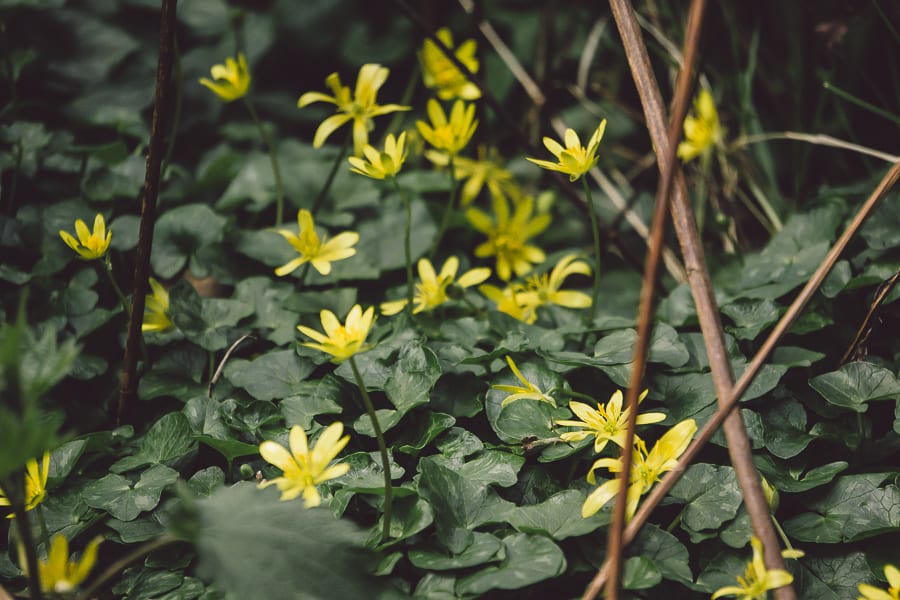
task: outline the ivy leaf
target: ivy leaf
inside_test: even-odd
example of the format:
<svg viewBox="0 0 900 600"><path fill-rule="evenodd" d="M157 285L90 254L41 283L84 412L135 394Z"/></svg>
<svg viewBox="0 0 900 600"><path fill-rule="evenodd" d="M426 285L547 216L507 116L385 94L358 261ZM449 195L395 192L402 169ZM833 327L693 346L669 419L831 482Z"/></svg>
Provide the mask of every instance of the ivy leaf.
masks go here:
<svg viewBox="0 0 900 600"><path fill-rule="evenodd" d="M438 571L467 568L501 560L505 557L505 546L501 540L490 534L478 532L474 532L471 544L460 553L450 556L438 549L412 550L408 552L408 558L413 565L419 568Z"/></svg>
<svg viewBox="0 0 900 600"><path fill-rule="evenodd" d="M296 395L297 387L311 374L315 367L313 363L307 359L300 357L292 350L275 350L262 355L251 361L240 359L232 359L225 367L225 377L234 385L244 389L256 399L266 401Z"/></svg>
<svg viewBox="0 0 900 600"><path fill-rule="evenodd" d="M455 424L456 418L446 414L428 411L426 419L416 419L415 424L410 427L409 432L403 436L408 442L397 445L397 451L407 454L416 455L436 438L449 428Z"/></svg>
<svg viewBox="0 0 900 600"><path fill-rule="evenodd" d="M690 567L690 557L687 549L675 536L653 524L647 524L641 530L637 537L628 547L628 555L644 557L653 562L658 573L664 578L688 585L694 583Z"/></svg>
<svg viewBox="0 0 900 600"><path fill-rule="evenodd" d="M598 513L586 519L577 517L588 494L581 490L564 490L553 495L545 501L538 504L517 507L508 516L508 523L521 532L547 535L556 540L585 535L608 523L610 517L607 512Z"/></svg>
<svg viewBox="0 0 900 600"><path fill-rule="evenodd" d="M855 598L859 596L858 585L862 583L869 583L867 575L870 571L866 555L861 552L851 552L847 554L840 554L834 551L827 551L823 554L809 555L800 561L800 567L793 570L795 577L794 585L799 597L826 600L842 600L846 598Z"/></svg>
<svg viewBox="0 0 900 600"><path fill-rule="evenodd" d="M814 377L808 383L829 403L863 413L867 410L866 402L888 399L894 399L900 396L900 382L894 373L886 369L867 362L852 362L842 366L839 370Z"/></svg>
<svg viewBox="0 0 900 600"><path fill-rule="evenodd" d="M423 458L418 465L422 475L419 481L419 494L431 504L433 509L437 536L446 548L455 554L459 554L469 546L473 540L471 528L477 523L487 496L487 485L472 482L453 470L443 466L431 458Z"/></svg>
<svg viewBox="0 0 900 600"><path fill-rule="evenodd" d="M502 487L508 487L518 483L517 474L524 463L524 457L499 450L488 450L481 453L478 457L467 462L463 462L459 459L450 459L440 455L429 458L462 476L469 482L480 485L496 484Z"/></svg>
<svg viewBox="0 0 900 600"><path fill-rule="evenodd" d="M516 533L503 539L507 557L498 566L490 566L478 572L460 579L456 586L456 593L461 596L472 595L478 596L495 589L520 589L532 584L561 575L566 568L566 560L562 551L555 543L543 536L523 533Z"/></svg>
<svg viewBox="0 0 900 600"><path fill-rule="evenodd" d="M185 415L180 412L172 412L161 417L147 432L141 439L138 451L133 455L122 459L113 464L109 469L114 473L122 473L142 466L171 463L196 449L196 442L192 440L190 423Z"/></svg>
<svg viewBox="0 0 900 600"><path fill-rule="evenodd" d="M652 333L648 358L648 362L663 363L673 367L679 367L685 364L689 359L690 355L685 345L678 339L678 335L674 328L665 323L657 323ZM633 349L638 335L634 329L625 329L610 333L599 340L594 349L593 365L597 366L601 365L630 364L633 359Z"/></svg>
<svg viewBox="0 0 900 600"><path fill-rule="evenodd" d="M642 556L634 556L625 560L623 565L622 584L623 589L646 589L654 587L662 581L662 575L654 562L649 558Z"/></svg>
<svg viewBox="0 0 900 600"><path fill-rule="evenodd" d="M754 340L759 333L778 320L781 310L771 299L742 299L722 306L721 311L730 318L734 325L725 328L736 338L742 340Z"/></svg>
<svg viewBox="0 0 900 600"><path fill-rule="evenodd" d="M754 457L755 464L762 474L780 491L792 493L803 492L829 483L840 473L848 468L849 464L843 461L838 461L812 468L807 471L805 467L805 462L789 461L783 465L777 463L775 459L768 455L764 454Z"/></svg>
<svg viewBox="0 0 900 600"><path fill-rule="evenodd" d="M427 403L429 399L428 394L440 376L441 372L437 356L419 341L403 344L400 350L390 376L385 383L384 390L389 399L403 415L416 406Z"/></svg>
<svg viewBox="0 0 900 600"><path fill-rule="evenodd" d="M686 506L682 514L682 525L693 537L703 531L717 530L726 522L734 518L742 501L742 496L735 477L734 470L730 467L700 463L690 466L672 490L670 496L685 502Z"/></svg>
<svg viewBox="0 0 900 600"><path fill-rule="evenodd" d="M200 249L222 240L226 219L215 212L206 204L189 204L164 211L156 222L151 255L151 264L154 272L160 277L166 279L174 277L185 267L187 263Z"/></svg>
<svg viewBox="0 0 900 600"><path fill-rule="evenodd" d="M764 425L764 437L766 448L777 457L784 459L791 458L801 453L815 437L806 432L807 415L804 406L796 400L790 399L781 402L759 413Z"/></svg>
<svg viewBox="0 0 900 600"><path fill-rule="evenodd" d="M144 472L136 483L118 474L110 474L85 486L83 493L83 499L88 506L104 510L120 521L132 521L142 512L151 510L157 506L164 488L178 480L178 472L166 466L157 464Z"/></svg>

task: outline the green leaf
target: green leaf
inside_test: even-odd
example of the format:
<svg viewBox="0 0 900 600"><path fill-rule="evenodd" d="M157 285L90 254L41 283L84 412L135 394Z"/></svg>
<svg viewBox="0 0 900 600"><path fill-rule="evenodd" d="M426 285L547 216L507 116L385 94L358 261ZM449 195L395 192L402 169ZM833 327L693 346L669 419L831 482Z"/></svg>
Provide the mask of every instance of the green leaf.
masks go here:
<svg viewBox="0 0 900 600"><path fill-rule="evenodd" d="M565 490L555 494L543 502L534 505L518 507L508 515L509 523L520 532L546 535L556 540L585 535L608 523L609 517L608 513L598 513L588 518L580 518L581 508L587 496L583 490Z"/></svg>
<svg viewBox="0 0 900 600"><path fill-rule="evenodd" d="M231 439L224 440L205 435L197 435L193 438L199 442L212 448L222 455L230 465L235 458L246 456L254 456L259 454L259 450L257 445L249 444Z"/></svg>
<svg viewBox="0 0 900 600"><path fill-rule="evenodd" d="M829 483L839 474L848 468L849 464L843 461L833 462L806 470L805 460L797 460L789 461L783 464L768 455L763 454L753 457L759 471L780 491L794 493L804 492Z"/></svg>
<svg viewBox="0 0 900 600"><path fill-rule="evenodd" d="M294 293L294 287L288 283L274 283L267 277L251 277L241 281L235 286L234 299L253 307L252 312L253 320L247 327L262 332L263 337L277 345L285 345L293 341L296 337L297 314L284 308L284 301Z"/></svg>
<svg viewBox="0 0 900 600"><path fill-rule="evenodd" d="M472 542L460 553L453 555L449 555L437 549L411 550L408 554L409 561L418 568L437 571L467 568L505 559L505 547L502 541L496 537L486 533L474 532Z"/></svg>
<svg viewBox="0 0 900 600"><path fill-rule="evenodd" d="M299 425L306 430L310 429L316 416L324 414L340 414L343 410L340 402L348 392L346 383L330 374L321 379L314 381L304 381L295 386L296 395L283 399L278 406L285 418L285 424L289 427L295 425Z"/></svg>
<svg viewBox="0 0 900 600"><path fill-rule="evenodd" d="M654 328L650 343L650 351L648 357L648 362L657 363L663 363L673 367L683 366L688 360L690 355L684 344L678 340L678 334L670 325L663 323L658 323ZM591 362L594 366L604 365L627 364L632 362L637 333L632 328L613 332L605 336L598 341L594 349L594 356Z"/></svg>
<svg viewBox="0 0 900 600"><path fill-rule="evenodd" d="M401 540L407 539L423 531L433 523L433 512L430 504L417 496L411 495L397 498L393 505L393 516L391 525L389 545L395 544ZM383 516L378 526L372 529L372 535L380 537L382 529Z"/></svg>
<svg viewBox="0 0 900 600"><path fill-rule="evenodd" d="M766 448L773 454L779 458L785 459L794 457L803 451L814 438L806 432L807 415L804 406L795 400L789 399L779 402L774 406L769 406L759 413L763 420L765 431L764 436Z"/></svg>
<svg viewBox="0 0 900 600"><path fill-rule="evenodd" d="M800 561L800 568L792 569L795 575L794 586L799 598L815 598L819 600L840 600L859 597L858 584L863 583L871 583L883 587L868 579L869 566L864 552L850 552L840 547L834 551L828 551L807 556Z"/></svg>
<svg viewBox="0 0 900 600"><path fill-rule="evenodd" d="M477 457L464 463L461 459L451 459L440 455L432 457L430 459L464 477L467 481L479 485L495 484L504 487L513 486L517 481L517 473L524 463L524 457L499 450L486 450Z"/></svg>
<svg viewBox="0 0 900 600"><path fill-rule="evenodd" d="M692 535L710 530L717 530L726 522L734 518L741 503L742 497L732 468L702 463L690 466L682 477L670 492L670 496L686 503L682 516L682 525Z"/></svg>
<svg viewBox="0 0 900 600"><path fill-rule="evenodd" d="M721 307L721 311L732 320L734 326L726 327L727 331L740 340L754 340L759 333L778 320L781 310L772 300L766 299L756 300L747 299L736 301Z"/></svg>
<svg viewBox="0 0 900 600"><path fill-rule="evenodd" d="M430 458L423 458L418 465L422 475L419 481L419 494L432 505L436 530L439 539L452 553L459 554L472 543L473 538L471 528L477 523L487 497L487 488L485 484L474 483L451 469L447 468Z"/></svg>
<svg viewBox="0 0 900 600"><path fill-rule="evenodd" d="M167 210L161 214L155 225L151 259L151 265L154 271L159 277L167 279L176 276L186 265L188 260L195 256L200 249L215 243L222 241L226 219L216 213L206 204L190 204Z"/></svg>
<svg viewBox="0 0 900 600"><path fill-rule="evenodd" d="M635 556L626 559L623 565L622 584L623 589L647 589L657 586L662 580L662 575L654 562L649 558L642 556Z"/></svg>
<svg viewBox="0 0 900 600"><path fill-rule="evenodd" d="M164 488L176 481L178 477L177 471L163 465L157 464L145 471L136 483L118 474L110 474L88 484L83 490L83 499L88 506L104 510L121 521L132 521L142 512L151 510L157 506Z"/></svg>
<svg viewBox="0 0 900 600"><path fill-rule="evenodd" d="M675 536L653 524L646 524L641 530L637 537L628 547L627 554L633 556L645 557L653 562L657 571L663 578L688 585L692 584L693 578L691 571L689 554L687 549Z"/></svg>
<svg viewBox="0 0 900 600"><path fill-rule="evenodd" d="M457 427L453 427L438 439L435 445L442 455L449 458L463 458L481 451L484 447L483 442L474 434L468 430Z"/></svg>
<svg viewBox="0 0 900 600"><path fill-rule="evenodd" d="M517 533L503 539L507 557L498 566L490 566L478 572L460 579L456 586L456 593L462 595L480 595L495 589L520 589L532 584L561 575L566 568L566 560L562 551L557 545L543 536Z"/></svg>
<svg viewBox="0 0 900 600"><path fill-rule="evenodd" d="M243 319L252 313L253 307L237 300L218 298L201 298L187 281L181 280L169 289L171 307L170 305L169 316L186 338L207 350L222 350L239 338L240 334L234 331L234 327Z"/></svg>
<svg viewBox="0 0 900 600"><path fill-rule="evenodd" d="M251 361L240 359L232 359L225 367L225 377L234 385L244 389L255 398L259 400L272 400L296 395L298 386L311 374L315 367L313 363L307 359L300 357L292 350L275 350L262 355Z"/></svg>
<svg viewBox="0 0 900 600"><path fill-rule="evenodd" d="M534 436L541 438L555 437L552 420L566 418L571 415L566 408L555 408L546 402L528 399L517 400L502 408L501 403L510 393L492 388L486 393L485 408L488 419L497 436L506 443L519 444L523 438ZM551 390L560 389L563 385L562 378L542 365L529 362L517 362L518 366L524 378L552 397ZM491 383L495 385L499 384L521 386L522 384L509 369L504 369Z"/></svg>
<svg viewBox="0 0 900 600"><path fill-rule="evenodd" d="M416 455L436 438L449 428L455 424L456 419L449 415L428 411L427 415L427 419L416 419L414 425L408 429L403 437L407 442L397 446L397 451L407 454Z"/></svg>
<svg viewBox="0 0 900 600"><path fill-rule="evenodd" d="M414 407L427 403L429 399L428 394L440 376L441 372L437 356L420 342L416 341L402 346L389 378L385 383L384 390L389 399L403 415Z"/></svg>
<svg viewBox="0 0 900 600"><path fill-rule="evenodd" d="M829 403L863 413L868 409L867 402L900 397L900 381L894 373L886 369L867 362L852 362L844 365L838 370L812 378L809 383Z"/></svg>
<svg viewBox="0 0 900 600"><path fill-rule="evenodd" d="M197 449L196 442L192 441L190 424L186 416L180 412L173 412L165 415L156 422L141 439L137 452L133 455L122 459L113 464L109 469L114 473L122 473L145 465L168 464Z"/></svg>

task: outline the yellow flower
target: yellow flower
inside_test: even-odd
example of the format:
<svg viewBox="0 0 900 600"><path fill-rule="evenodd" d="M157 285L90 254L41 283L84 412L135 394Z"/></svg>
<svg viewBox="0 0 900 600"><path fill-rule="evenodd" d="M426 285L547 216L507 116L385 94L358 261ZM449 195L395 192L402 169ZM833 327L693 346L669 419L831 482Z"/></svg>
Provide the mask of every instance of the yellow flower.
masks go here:
<svg viewBox="0 0 900 600"><path fill-rule="evenodd" d="M39 465L36 459L30 459L26 461L25 470L25 510L30 511L42 502L46 495L46 490L50 461L50 454L45 452ZM0 506L10 506L10 502L2 488L0 488ZM14 514L10 513L6 518L13 518Z"/></svg>
<svg viewBox="0 0 900 600"><path fill-rule="evenodd" d="M345 463L329 465L350 440L349 435L341 437L343 432L343 423L335 422L327 427L319 437L314 447L309 449L307 435L301 426L295 425L290 429L289 440L290 451L274 441L263 441L258 449L265 460L283 471L283 476L260 483L260 489L275 484L281 492L281 501L291 500L302 494L307 508L318 506L322 501L316 485L341 476L349 471L350 466Z"/></svg>
<svg viewBox="0 0 900 600"><path fill-rule="evenodd" d="M522 304L519 300L523 290L519 284L513 284L501 290L500 288L489 284L484 284L479 287L479 291L486 297L494 302L497 306L497 310L510 316L520 321L530 324L536 322L537 316L534 306Z"/></svg>
<svg viewBox="0 0 900 600"><path fill-rule="evenodd" d="M386 136L384 152L380 152L368 143L363 147L364 160L356 156L352 156L347 159L352 166L351 171L375 179L383 179L396 176L407 158L406 137L406 132L402 132L396 139L392 133Z"/></svg>
<svg viewBox="0 0 900 600"><path fill-rule="evenodd" d="M620 447L624 447L629 408L622 409L623 397L621 390L616 390L606 405L598 403L596 411L588 405L577 401L570 401L569 406L572 411L581 420L560 420L555 423L559 425L582 428L581 429L564 433L559 437L565 441L570 442L579 441L591 435L595 436L594 451L599 454L610 440ZM665 419L665 414L652 412L637 415L637 425L657 423ZM648 393L646 389L638 398L639 403L645 398Z"/></svg>
<svg viewBox="0 0 900 600"><path fill-rule="evenodd" d="M577 259L577 255L570 254L563 257L549 274L530 276L526 284L526 290L522 293L520 301L525 304L537 307L549 304L553 304L569 308L583 308L590 307L592 303L591 297L587 294L582 292L559 289L569 275L576 274L590 276L592 268L585 262Z"/></svg>
<svg viewBox="0 0 900 600"><path fill-rule="evenodd" d="M210 69L213 80L202 78L198 81L212 91L224 102L231 102L245 96L249 88L251 78L246 59L243 53L239 53L237 61L230 57L226 58L225 65L217 64Z"/></svg>
<svg viewBox="0 0 900 600"><path fill-rule="evenodd" d="M474 118L475 114L475 105L470 103L467 107L463 101L457 100L454 104L449 115L449 119L438 101L432 98L428 102L427 111L431 124L417 120L416 125L423 138L434 148L445 152L453 158L467 145L478 125L478 120Z"/></svg>
<svg viewBox="0 0 900 600"><path fill-rule="evenodd" d="M509 205L503 194L493 194L493 205L496 221L477 208L469 208L466 212L466 218L474 228L487 236L488 240L476 248L475 255L481 257L497 256L496 272L501 279L508 281L514 271L517 276L522 276L530 271L533 265L545 261L545 253L535 246L527 244L528 240L542 232L550 225L551 217L546 213L533 216L534 200L527 196L514 200L514 211L511 215Z"/></svg>
<svg viewBox="0 0 900 600"><path fill-rule="evenodd" d="M430 39L426 39L418 56L423 72L423 78L425 86L430 89L435 89L438 97L442 100L450 100L458 98L466 100L475 100L481 97L481 93L478 87L467 78L447 57L442 49ZM476 42L470 39L462 43L454 53L457 59L473 74L478 72L479 62L476 57ZM436 36L444 45L452 51L454 46L451 31L445 27L437 31Z"/></svg>
<svg viewBox="0 0 900 600"><path fill-rule="evenodd" d="M716 145L721 142L724 136L724 131L720 126L718 116L713 98L710 92L702 88L695 99L694 108L694 114L686 117L683 125L685 140L679 143L677 154L685 163L699 156L707 154Z"/></svg>
<svg viewBox="0 0 900 600"><path fill-rule="evenodd" d="M324 335L318 331L304 326L298 326L298 330L308 337L319 343L303 343L304 346L320 350L333 356L332 362L339 363L358 353L368 350L369 346L365 346L365 341L374 320L374 307L370 307L363 313L361 306L357 304L352 307L347 316L345 325L341 325L335 314L324 308L320 313L320 317L325 333Z"/></svg>
<svg viewBox="0 0 900 600"><path fill-rule="evenodd" d="M778 489L773 485L764 477L760 475L760 482L769 510L773 515L777 510L780 503L780 495Z"/></svg>
<svg viewBox="0 0 900 600"><path fill-rule="evenodd" d="M478 159L472 159L464 157L456 157L453 162L454 168L454 176L457 181L465 181L460 192L460 198L461 206L466 207L476 199L486 184L493 195L504 194L511 196L518 196L520 192L509 171L503 168L497 151L494 147L487 151L483 145L478 147ZM425 153L426 158L439 167L446 167L449 163L449 156L443 152L430 150Z"/></svg>
<svg viewBox="0 0 900 600"><path fill-rule="evenodd" d="M315 133L313 146L318 149L334 131L349 121L353 121L354 156L362 156L364 147L368 142L368 133L373 127L372 119L377 116L399 111L409 111L411 107L394 104L378 105L376 101L378 91L385 82L389 74L389 69L377 64L365 64L359 70L355 90L351 97L350 87L342 85L338 73L333 73L326 78L326 84L333 92L333 96L318 92L306 92L298 99L298 109L316 102L326 102L336 105L338 113L327 118L320 124Z"/></svg>
<svg viewBox="0 0 900 600"><path fill-rule="evenodd" d="M734 596L741 600L765 600L767 596L767 591L791 584L793 580L792 574L780 569L767 570L764 563L762 542L754 536L750 538L753 551L753 557L747 568L743 577L739 576L737 578L739 585L722 587L711 596L711 600L727 595Z"/></svg>
<svg viewBox="0 0 900 600"><path fill-rule="evenodd" d="M68 542L64 534L58 533L53 536L46 561L39 559L38 566L39 578L42 591L46 593L64 594L72 591L87 578L96 561L98 546L103 541L101 537L96 537L89 542L79 560L70 560ZM27 577L28 572L24 549L20 544L18 549L20 565Z"/></svg>
<svg viewBox="0 0 900 600"><path fill-rule="evenodd" d="M582 146L579 137L573 129L566 129L564 139L566 146L565 148L556 141L548 137L543 138L544 146L558 159L558 163L527 157L527 160L545 169L558 171L569 175L570 181L574 182L593 167L597 161L596 153L605 130L607 120L603 119L591 137L587 147Z"/></svg>
<svg viewBox="0 0 900 600"><path fill-rule="evenodd" d="M634 446L626 511L628 520L635 514L641 496L652 488L655 482L659 480L662 474L675 468L678 464L677 459L687 448L697 428L694 419L688 419L675 425L658 440L649 453L643 440L637 439ZM614 478L602 484L588 496L582 508L582 516L586 518L594 514L619 493L619 478ZM614 474L622 471L621 458L602 458L595 461L588 474L587 478L590 483L596 483L594 471L599 468L605 468Z"/></svg>
<svg viewBox="0 0 900 600"><path fill-rule="evenodd" d="M88 228L85 222L79 218L75 222L75 229L78 237L77 241L68 231L60 230L59 235L66 244L82 258L86 260L91 260L103 257L108 249L111 241L112 231L107 231L103 214L97 214L94 221L92 233Z"/></svg>
<svg viewBox="0 0 900 600"><path fill-rule="evenodd" d="M428 258L421 258L417 263L420 282L416 284L416 292L413 299L414 305L413 314L429 311L445 303L450 299L447 293L448 288L454 284L461 288L467 288L481 283L490 276L490 268L478 268L472 269L461 275L459 279L455 281L460 261L452 255L445 262L439 274L435 273L434 266ZM395 301L381 303L381 312L386 315L394 315L403 310L407 303L407 298Z"/></svg>
<svg viewBox="0 0 900 600"><path fill-rule="evenodd" d="M502 408L513 402L523 399L531 399L546 402L555 407L556 403L553 397L539 389L539 388L524 377L511 357L507 355L506 360L515 377L522 383L522 386L510 385L502 384L492 385L491 388L497 390L511 393L500 403Z"/></svg>
<svg viewBox="0 0 900 600"><path fill-rule="evenodd" d="M884 567L884 572L889 586L889 590L883 590L868 584L858 584L858 590L860 594L857 600L900 600L900 569L889 564Z"/></svg>
<svg viewBox="0 0 900 600"><path fill-rule="evenodd" d="M146 299L142 328L142 332L161 332L172 328L174 325L167 315L170 304L168 291L158 281L151 277L149 282L152 292Z"/></svg>
<svg viewBox="0 0 900 600"><path fill-rule="evenodd" d="M354 246L359 241L359 234L351 231L341 233L329 240L324 235L321 240L315 229L315 225L311 213L305 209L299 209L298 214L298 234L285 230L275 230L301 255L275 270L276 276L284 276L291 273L304 263L309 262L322 275L328 275L331 271L331 263L348 258L356 254Z"/></svg>

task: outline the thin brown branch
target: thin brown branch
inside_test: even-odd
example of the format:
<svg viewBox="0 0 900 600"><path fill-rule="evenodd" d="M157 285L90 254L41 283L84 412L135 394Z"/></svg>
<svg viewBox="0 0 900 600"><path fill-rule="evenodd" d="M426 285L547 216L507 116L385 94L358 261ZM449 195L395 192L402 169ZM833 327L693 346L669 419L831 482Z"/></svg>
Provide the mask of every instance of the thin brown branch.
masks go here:
<svg viewBox="0 0 900 600"><path fill-rule="evenodd" d="M153 113L141 207L141 218L136 256L131 307L116 412L116 425L120 424L126 411L133 405L137 390L137 364L142 334L141 330L149 272L149 266L160 176L161 165L165 152L166 123L171 93L171 76L174 59L174 39L176 24L176 0L162 0L159 51Z"/></svg>
<svg viewBox="0 0 900 600"><path fill-rule="evenodd" d="M674 224L681 248L711 367L713 381L720 406L730 397L733 385L733 376L724 342L724 335L698 231L691 207L683 174L678 163L663 164L664 157L670 156L671 146L664 117L665 109L633 8L629 0L609 0L619 30L645 115L653 144L657 151L662 174L669 168L674 170L675 184L672 209ZM730 457L754 532L763 543L765 563L768 569L784 569L778 538L771 521L768 508L752 458L750 442L740 414L736 410L725 419L724 430ZM789 585L775 591L777 600L793 600L796 596Z"/></svg>
<svg viewBox="0 0 900 600"><path fill-rule="evenodd" d="M606 599L617 600L624 546L623 531L625 526L629 484L631 477L632 450L639 406L638 397L641 389L653 323L653 314L658 270L664 239L677 146L683 122L687 113L705 9L706 0L692 0L687 22L683 65L677 81L674 103L668 134L669 145L661 162L663 166L658 188L641 291L638 314L637 338L633 354L632 369L625 400L627 408L627 420L626 435L621 454L620 488L615 503L607 542L607 559L609 563L609 577L606 587ZM585 599L595 598L600 589L591 587L585 595Z"/></svg>

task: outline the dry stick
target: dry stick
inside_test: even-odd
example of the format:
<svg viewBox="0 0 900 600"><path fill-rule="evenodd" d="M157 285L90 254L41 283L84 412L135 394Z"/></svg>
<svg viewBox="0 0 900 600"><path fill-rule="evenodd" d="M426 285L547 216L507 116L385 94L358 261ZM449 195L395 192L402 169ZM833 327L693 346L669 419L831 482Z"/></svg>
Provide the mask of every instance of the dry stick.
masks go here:
<svg viewBox="0 0 900 600"><path fill-rule="evenodd" d="M900 177L900 161L888 172L848 226L762 345L732 389L727 399L707 422L678 461L679 467L667 473L659 484L650 492L625 530L624 537L626 542L631 542L652 513L678 481L686 468L693 460L736 406L781 338L797 318L816 292L850 241L887 193ZM595 577L596 585L602 586L608 572L607 562Z"/></svg>
<svg viewBox="0 0 900 600"><path fill-rule="evenodd" d="M669 146L665 151L661 177L658 188L642 285L638 314L637 338L633 353L632 368L628 387L626 391L627 421L625 438L621 454L620 488L615 503L607 543L607 559L609 563L609 577L606 587L606 599L618 600L623 550L625 545L623 538L632 465L632 454L639 403L638 396L645 369L650 336L653 325L653 312L658 270L664 238L676 154L675 149L688 108L706 0L692 0L686 28L683 66L677 80L676 90L668 134ZM584 594L585 599L594 598L599 594L600 588L589 587Z"/></svg>
<svg viewBox="0 0 900 600"><path fill-rule="evenodd" d="M165 151L165 124L169 103L171 75L174 58L174 38L176 22L176 0L162 0L159 51L155 97L142 198L141 218L135 264L131 310L126 341L116 414L116 426L121 423L126 406L130 406L136 397L137 385L137 363L142 334L141 329L145 304L145 296L149 274L149 266L159 184L161 164Z"/></svg>
<svg viewBox="0 0 900 600"><path fill-rule="evenodd" d="M641 101L653 143L658 155L663 174L666 166L675 170L675 185L672 210L674 224L681 248L711 367L713 381L720 406L730 397L734 381L724 341L724 336L718 310L683 175L676 162L663 167L661 158L670 155L670 143L664 118L664 107L661 96L630 0L609 0L618 27ZM763 544L766 569L784 569L779 540L771 520L768 507L752 457L751 445L740 413L735 411L725 419L724 428L729 453L754 532ZM774 590L777 600L792 600L797 597L790 585Z"/></svg>

